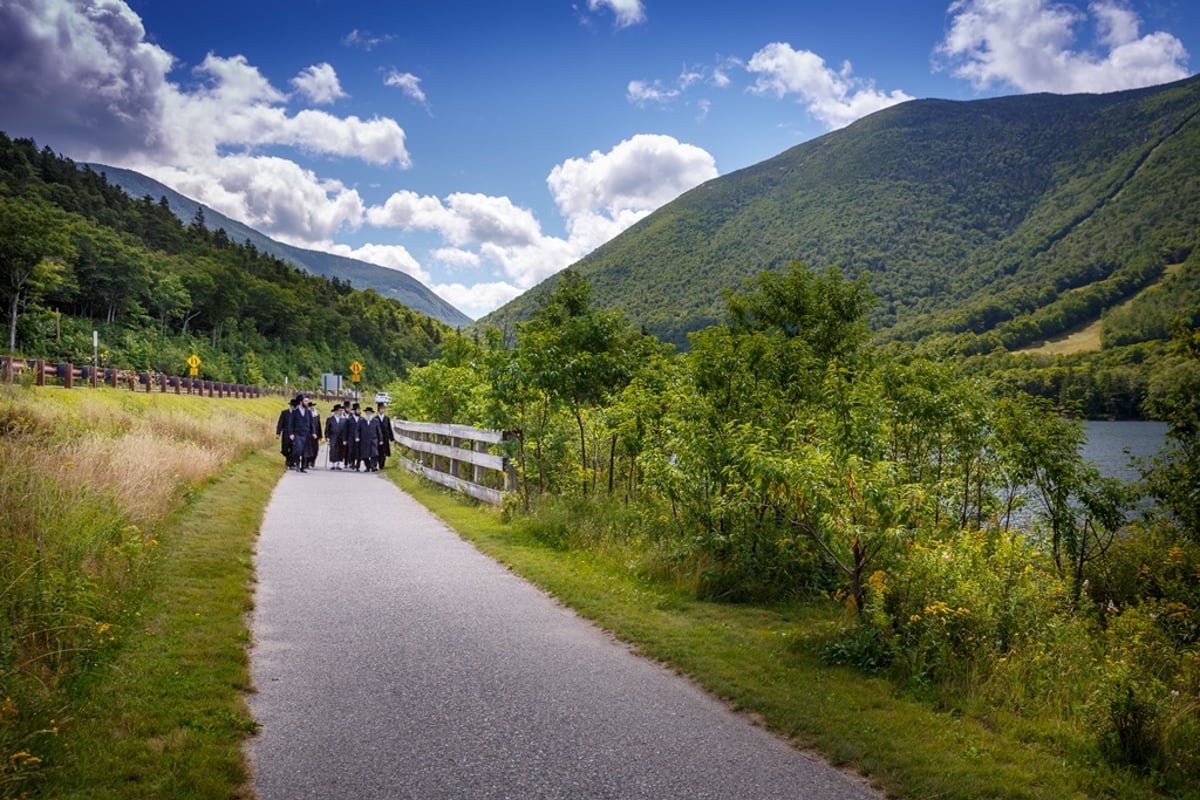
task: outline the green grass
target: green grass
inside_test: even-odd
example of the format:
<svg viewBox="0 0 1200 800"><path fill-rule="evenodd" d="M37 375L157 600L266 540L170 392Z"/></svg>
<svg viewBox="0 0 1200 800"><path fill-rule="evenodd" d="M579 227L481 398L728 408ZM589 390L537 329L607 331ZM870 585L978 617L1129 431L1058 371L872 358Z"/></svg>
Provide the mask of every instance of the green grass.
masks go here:
<svg viewBox="0 0 1200 800"><path fill-rule="evenodd" d="M522 531L520 524L505 525L497 511L470 503L407 475L395 474L395 480L467 540L644 653L694 680L764 726L864 778L888 796L915 798L1131 798L1159 796L1133 775L1091 761L1085 753L1064 753L1061 734L1021 721L1008 725L995 713L987 723L968 714L939 712L926 702L899 694L891 680L850 668L829 666L819 655L845 617L841 606L824 602L756 606L702 602L685 593L649 579L632 565L591 552L549 547Z"/></svg>
<svg viewBox="0 0 1200 800"><path fill-rule="evenodd" d="M59 766L45 770L45 784L36 788L39 796L96 800L252 798L243 751L244 738L256 728L244 703L249 686L247 613L251 606L254 544L265 505L280 474L278 456L264 450L249 457L200 490L172 520L172 534L160 544L160 559L137 622L112 660L91 671L77 691L81 699L72 718L59 721L59 750L52 758Z"/></svg>

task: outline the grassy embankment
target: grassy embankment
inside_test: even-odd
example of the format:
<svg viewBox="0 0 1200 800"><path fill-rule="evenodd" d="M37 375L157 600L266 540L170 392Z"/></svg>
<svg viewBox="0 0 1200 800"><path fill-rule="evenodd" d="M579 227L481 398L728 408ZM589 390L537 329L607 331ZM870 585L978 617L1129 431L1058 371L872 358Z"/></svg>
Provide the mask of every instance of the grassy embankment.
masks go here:
<svg viewBox="0 0 1200 800"><path fill-rule="evenodd" d="M1159 796L1138 775L1105 765L1094 758L1082 732L1065 730L1052 713L1042 722L981 715L965 709L939 713L927 701L902 695L887 677L827 664L821 656L837 629L847 623L845 607L831 601L758 606L703 602L668 576L657 577L646 566L651 556L638 542L595 541L592 548L567 549L546 544L557 536L534 533L534 526L572 524L568 518L508 524L492 509L482 508L414 478L396 474L396 481L468 540L652 658L693 679L750 717L802 747L818 751L833 763L865 776L888 796L915 798L1138 798Z"/></svg>
<svg viewBox="0 0 1200 800"><path fill-rule="evenodd" d="M241 742L253 726L243 702L248 685L245 614L249 606L253 546L263 508L279 472L278 462L261 451L271 443L278 400L234 400L135 394L122 390L2 389L0 393L0 512L4 517L0 551L0 797L111 798L208 798L241 796L246 778Z"/></svg>

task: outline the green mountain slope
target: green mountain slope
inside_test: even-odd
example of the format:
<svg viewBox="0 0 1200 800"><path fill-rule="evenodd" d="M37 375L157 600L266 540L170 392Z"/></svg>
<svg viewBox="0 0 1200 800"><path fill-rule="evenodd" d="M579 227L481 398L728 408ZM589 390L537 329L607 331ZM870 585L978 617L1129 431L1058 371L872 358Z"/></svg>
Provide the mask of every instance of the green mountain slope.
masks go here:
<svg viewBox="0 0 1200 800"><path fill-rule="evenodd" d="M381 295L397 300L412 309L456 328L469 324L471 319L420 282L406 273L346 257L297 247L276 241L253 229L201 204L138 172L101 164L87 164L91 169L106 176L109 182L124 189L132 198L148 196L155 200L166 197L173 212L186 224L195 219L197 210L202 208L207 229L215 231L223 228L231 240L240 243L248 241L260 251L276 257L310 273L338 278L361 290L373 289Z"/></svg>
<svg viewBox="0 0 1200 800"><path fill-rule="evenodd" d="M723 318L723 293L761 271L799 260L816 269L836 264L850 277L866 272L878 301L871 322L886 337L915 338L937 332L989 336L1012 348L1062 333L1098 316L1160 278L1166 265L1186 260L1200 231L1200 77L1159 87L1104 95L1033 95L964 102L920 100L889 108L753 166L706 183L665 206L573 265L592 285L596 304L624 310L633 322L668 341L684 345L687 333ZM557 284L556 276L480 321L501 326L524 317Z"/></svg>

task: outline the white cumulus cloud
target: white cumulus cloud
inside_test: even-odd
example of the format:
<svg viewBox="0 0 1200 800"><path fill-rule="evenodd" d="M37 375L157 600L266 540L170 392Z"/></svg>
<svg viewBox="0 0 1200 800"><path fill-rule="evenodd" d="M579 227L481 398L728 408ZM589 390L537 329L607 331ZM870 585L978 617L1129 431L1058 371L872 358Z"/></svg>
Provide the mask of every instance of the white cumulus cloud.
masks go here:
<svg viewBox="0 0 1200 800"><path fill-rule="evenodd" d="M322 63L308 67L292 79L291 83L295 88L314 103L319 104L329 104L347 96L342 89L335 70L329 63Z"/></svg>
<svg viewBox="0 0 1200 800"><path fill-rule="evenodd" d="M1042 0L957 0L949 7L953 22L936 51L957 76L970 81L978 90L1005 84L1024 92L1107 92L1165 83L1186 77L1188 53L1178 38L1162 31L1140 35L1141 19L1126 4L1112 0L1097 0L1084 10L1075 4ZM1097 32L1092 46L1079 45L1079 29L1090 21Z"/></svg>
<svg viewBox="0 0 1200 800"><path fill-rule="evenodd" d="M711 155L701 148L681 143L671 136L640 134L620 143L607 153L595 151L585 158L569 159L552 170L547 181L558 207L568 218L577 214L603 211L614 217L623 211L651 211L698 184L717 176L716 164Z"/></svg>
<svg viewBox="0 0 1200 800"><path fill-rule="evenodd" d="M569 159L553 168L546 182L566 223L567 238L546 235L533 213L513 203L509 198L469 193L453 193L444 199L403 191L394 193L381 205L367 208L364 219L370 225L436 233L449 245L432 251L434 258L449 265L474 267L489 264L498 267L507 280L503 283L515 292L527 289L570 264L681 193L717 175L715 163L710 153L667 136L642 134L620 143L606 153L596 151L583 158ZM441 295L466 311L466 307L439 289Z"/></svg>
<svg viewBox="0 0 1200 800"><path fill-rule="evenodd" d="M913 99L900 89L887 92L877 90L872 82L853 77L851 63L845 62L840 70L829 69L822 57L808 50L796 50L788 43L776 42L767 45L754 54L746 65L746 69L757 76L752 91L762 94L773 94L779 98L796 95L811 114L832 129L839 128L883 108Z"/></svg>
<svg viewBox="0 0 1200 800"><path fill-rule="evenodd" d="M470 285L456 283L438 284L432 288L441 297L471 318L476 319L501 306L520 295L524 290L505 282L486 282Z"/></svg>

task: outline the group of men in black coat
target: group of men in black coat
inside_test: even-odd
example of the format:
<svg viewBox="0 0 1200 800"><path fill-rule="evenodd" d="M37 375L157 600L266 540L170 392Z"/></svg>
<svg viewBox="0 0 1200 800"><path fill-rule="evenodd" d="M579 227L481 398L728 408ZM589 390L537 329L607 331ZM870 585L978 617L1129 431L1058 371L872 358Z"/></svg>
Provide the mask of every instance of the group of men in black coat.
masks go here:
<svg viewBox="0 0 1200 800"><path fill-rule="evenodd" d="M391 422L382 403L377 416L371 407L360 409L358 402L347 405L335 404L323 427L313 399L303 394L298 394L289 401L289 407L280 412L276 433L280 437L282 453L288 467L304 474L315 465L322 438L328 443L330 469L376 472L385 467L395 437Z"/></svg>
<svg viewBox="0 0 1200 800"><path fill-rule="evenodd" d="M334 470L345 469L359 471L376 472L386 467L386 461L391 453L391 444L395 439L391 421L387 416L385 406L380 403L378 415L371 406L360 409L358 402L347 406L336 404L325 425L325 438L328 444L330 468Z"/></svg>

